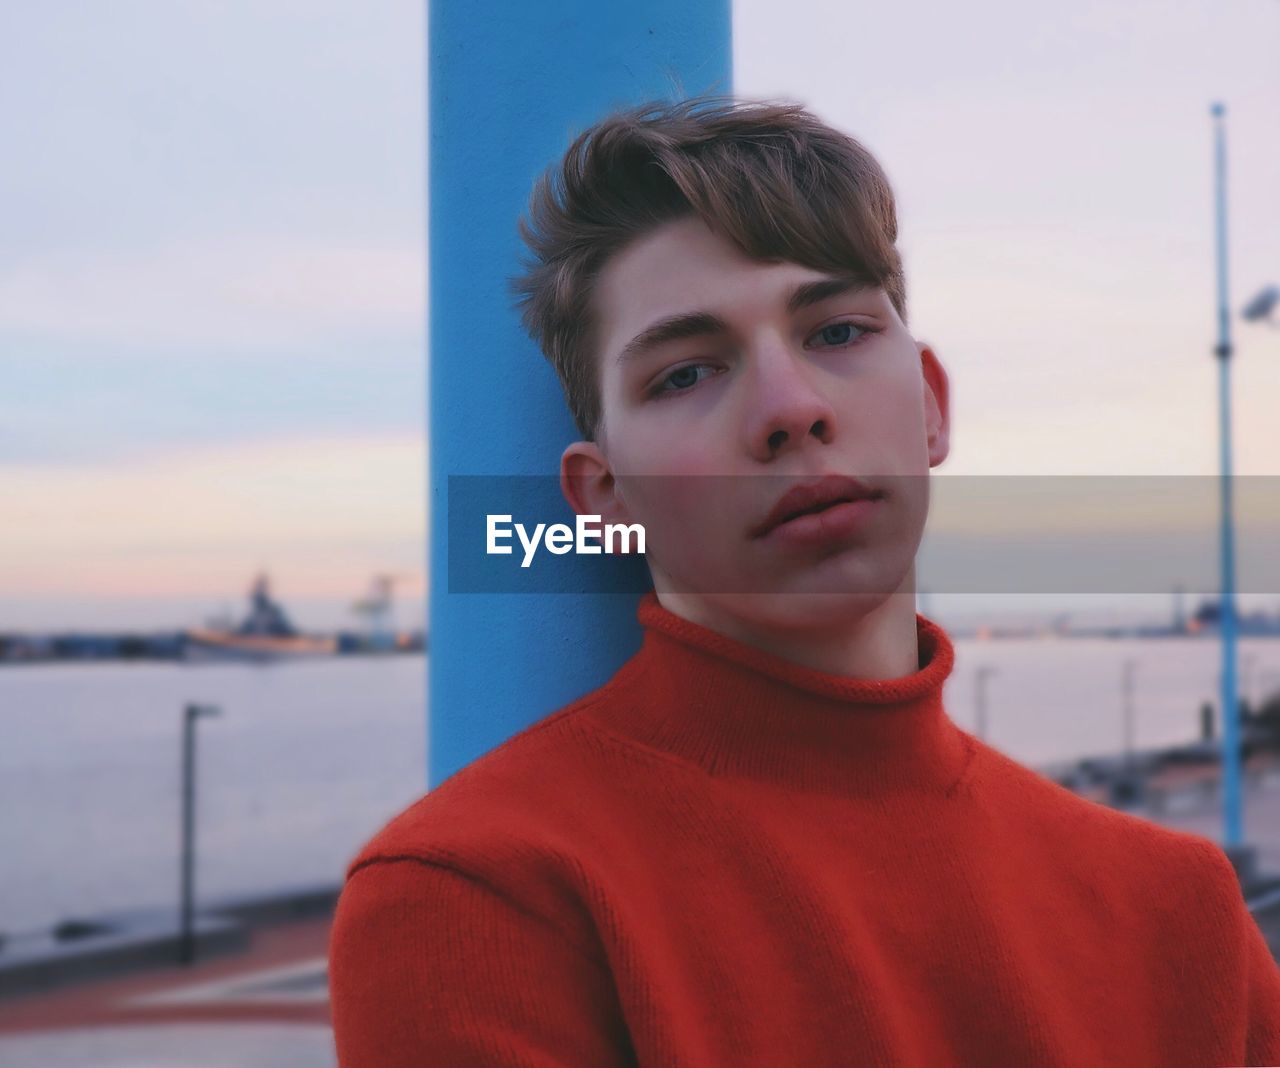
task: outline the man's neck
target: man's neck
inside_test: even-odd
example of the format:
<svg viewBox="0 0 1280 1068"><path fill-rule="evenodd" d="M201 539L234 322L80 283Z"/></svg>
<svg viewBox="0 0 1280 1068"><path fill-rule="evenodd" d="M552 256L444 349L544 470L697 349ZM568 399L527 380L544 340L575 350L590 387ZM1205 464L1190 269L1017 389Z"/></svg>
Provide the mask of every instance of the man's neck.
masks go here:
<svg viewBox="0 0 1280 1068"><path fill-rule="evenodd" d="M793 626L764 625L696 595L658 590L657 597L664 608L687 620L801 666L835 675L877 680L898 678L914 674L919 670L915 590L895 592L868 611L835 622L825 621L820 625L805 625L802 621Z"/></svg>

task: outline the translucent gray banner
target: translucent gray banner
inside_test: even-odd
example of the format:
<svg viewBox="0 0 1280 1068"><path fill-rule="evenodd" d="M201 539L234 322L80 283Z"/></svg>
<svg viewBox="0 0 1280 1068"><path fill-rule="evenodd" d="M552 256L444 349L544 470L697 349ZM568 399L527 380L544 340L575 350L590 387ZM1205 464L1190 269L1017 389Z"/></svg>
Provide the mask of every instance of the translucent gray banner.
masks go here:
<svg viewBox="0 0 1280 1068"><path fill-rule="evenodd" d="M855 482L795 476L642 476L619 477L617 487L627 504L624 520L644 526L644 553L639 552L634 531L613 531L613 553L606 550L608 515L588 527L585 539L555 476L451 476L448 480L448 588L450 593L638 593L650 587L649 563L660 569L673 589L713 593L761 593L818 588L828 592L895 593L914 557L917 588L936 593L1058 594L1065 593L1222 593L1221 481L1213 476L859 476ZM1236 593L1280 593L1280 477L1240 475L1231 481ZM612 501L584 489L604 512Z"/></svg>

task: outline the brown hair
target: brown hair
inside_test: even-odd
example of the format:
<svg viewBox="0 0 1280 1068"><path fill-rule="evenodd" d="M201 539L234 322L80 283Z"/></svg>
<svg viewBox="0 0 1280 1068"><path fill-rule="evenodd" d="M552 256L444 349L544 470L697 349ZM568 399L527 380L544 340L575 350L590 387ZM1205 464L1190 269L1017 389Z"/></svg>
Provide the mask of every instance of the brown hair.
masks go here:
<svg viewBox="0 0 1280 1068"><path fill-rule="evenodd" d="M607 259L641 235L666 222L695 214L754 259L769 262L788 260L816 270L849 273L883 289L905 322L905 280L896 244L897 224L893 193L881 166L859 142L823 123L799 104L703 97L674 102L650 102L616 112L577 136L561 161L538 180L518 232L534 256L511 283L525 327L557 372L578 430L591 441L600 429L599 369L591 301L593 282Z"/></svg>

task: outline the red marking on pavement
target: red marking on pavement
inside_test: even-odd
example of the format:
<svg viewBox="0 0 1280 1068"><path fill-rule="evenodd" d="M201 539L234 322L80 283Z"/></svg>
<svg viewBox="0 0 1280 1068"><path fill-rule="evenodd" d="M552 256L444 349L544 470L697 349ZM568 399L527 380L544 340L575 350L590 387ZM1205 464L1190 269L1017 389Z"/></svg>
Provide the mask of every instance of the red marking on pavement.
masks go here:
<svg viewBox="0 0 1280 1068"><path fill-rule="evenodd" d="M331 920L326 919L299 921L254 930L248 951L186 966L175 964L49 991L0 999L0 1035L22 1031L122 1024L193 1022L200 1021L330 1023L328 1000L305 1003L220 1003L138 1006L127 1004L131 998L195 984L244 976L326 955Z"/></svg>

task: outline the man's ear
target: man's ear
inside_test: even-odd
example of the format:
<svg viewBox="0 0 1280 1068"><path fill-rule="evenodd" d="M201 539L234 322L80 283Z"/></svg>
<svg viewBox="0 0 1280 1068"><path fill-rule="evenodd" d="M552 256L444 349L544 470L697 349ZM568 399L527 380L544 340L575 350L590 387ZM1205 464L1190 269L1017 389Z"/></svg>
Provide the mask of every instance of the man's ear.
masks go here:
<svg viewBox="0 0 1280 1068"><path fill-rule="evenodd" d="M936 467L946 459L949 453L950 420L949 383L947 374L933 349L925 343L917 342L921 363L924 388L925 422L930 467Z"/></svg>
<svg viewBox="0 0 1280 1068"><path fill-rule="evenodd" d="M615 480L607 458L595 442L579 441L568 446L562 455L560 466L560 484L563 496L575 513L581 515L600 515L603 522L631 522L625 504L618 492Z"/></svg>

